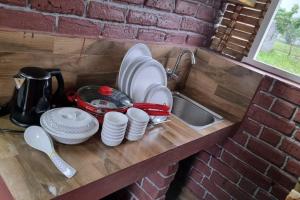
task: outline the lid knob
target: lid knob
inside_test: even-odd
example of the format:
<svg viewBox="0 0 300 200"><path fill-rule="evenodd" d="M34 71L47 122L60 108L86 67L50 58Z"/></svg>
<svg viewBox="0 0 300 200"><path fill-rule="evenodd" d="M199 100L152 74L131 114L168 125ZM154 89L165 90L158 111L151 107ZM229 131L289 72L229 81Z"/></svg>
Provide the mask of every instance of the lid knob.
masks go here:
<svg viewBox="0 0 300 200"><path fill-rule="evenodd" d="M113 88L112 88L108 86L100 86L98 90L98 93L104 96L111 96L113 91Z"/></svg>

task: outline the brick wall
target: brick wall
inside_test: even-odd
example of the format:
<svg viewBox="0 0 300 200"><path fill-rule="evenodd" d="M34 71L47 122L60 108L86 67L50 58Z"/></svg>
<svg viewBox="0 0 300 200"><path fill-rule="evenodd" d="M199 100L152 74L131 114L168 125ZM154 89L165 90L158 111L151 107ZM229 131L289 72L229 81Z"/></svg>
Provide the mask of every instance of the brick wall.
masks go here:
<svg viewBox="0 0 300 200"><path fill-rule="evenodd" d="M296 178L300 176L300 89L292 87L286 84L267 77L263 80L252 102L239 130L232 138L228 138L225 143L221 145L217 145L206 151L199 152L195 157L195 161L190 170L187 186L200 199L210 199L227 200L231 199L246 200L250 199L267 200L283 200L289 191L295 186Z"/></svg>
<svg viewBox="0 0 300 200"><path fill-rule="evenodd" d="M201 46L207 45L213 32L213 24L216 14L219 9L221 4L221 0L71 0L0 0L0 28L9 28L25 30L30 30L62 34L95 37L103 36L103 37L123 39L136 39L144 41L165 42Z"/></svg>
<svg viewBox="0 0 300 200"><path fill-rule="evenodd" d="M178 164L174 164L169 166L165 167L160 170L145 177L135 183L127 188L128 193L130 195L123 199L138 200L161 200L165 199L166 192L168 191L170 184L173 180L177 171L178 167Z"/></svg>

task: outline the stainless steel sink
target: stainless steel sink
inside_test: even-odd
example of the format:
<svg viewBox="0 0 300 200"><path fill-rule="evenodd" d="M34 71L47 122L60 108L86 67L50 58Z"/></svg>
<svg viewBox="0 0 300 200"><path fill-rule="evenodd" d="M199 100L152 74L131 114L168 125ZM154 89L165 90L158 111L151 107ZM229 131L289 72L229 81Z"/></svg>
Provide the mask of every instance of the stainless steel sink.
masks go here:
<svg viewBox="0 0 300 200"><path fill-rule="evenodd" d="M207 127L212 125L217 122L222 120L224 118L219 115L200 104L178 92L174 92L173 95L173 107L171 112L176 116L182 120L191 127L196 130L200 130Z"/></svg>

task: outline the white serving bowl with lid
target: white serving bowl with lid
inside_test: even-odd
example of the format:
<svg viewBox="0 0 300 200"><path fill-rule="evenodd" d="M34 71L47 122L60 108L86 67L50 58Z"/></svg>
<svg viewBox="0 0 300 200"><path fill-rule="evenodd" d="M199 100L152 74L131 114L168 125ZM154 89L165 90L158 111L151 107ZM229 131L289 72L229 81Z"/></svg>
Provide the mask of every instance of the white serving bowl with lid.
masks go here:
<svg viewBox="0 0 300 200"><path fill-rule="evenodd" d="M60 108L56 108L48 111L43 114L40 119L40 123L43 128L57 141L61 143L68 144L78 144L83 142L87 140L97 132L99 128L99 122L95 117L88 113L80 109L71 107L64 107Z"/></svg>

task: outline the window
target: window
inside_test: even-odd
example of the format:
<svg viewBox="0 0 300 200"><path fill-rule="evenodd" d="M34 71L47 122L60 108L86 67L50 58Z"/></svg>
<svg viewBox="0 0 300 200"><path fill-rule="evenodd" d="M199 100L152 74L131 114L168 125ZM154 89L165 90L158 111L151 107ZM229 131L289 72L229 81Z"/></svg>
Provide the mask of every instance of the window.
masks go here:
<svg viewBox="0 0 300 200"><path fill-rule="evenodd" d="M272 0L269 8L264 18L247 57L243 57L243 62L248 63L264 70L280 76L294 81L300 83L300 0Z"/></svg>

